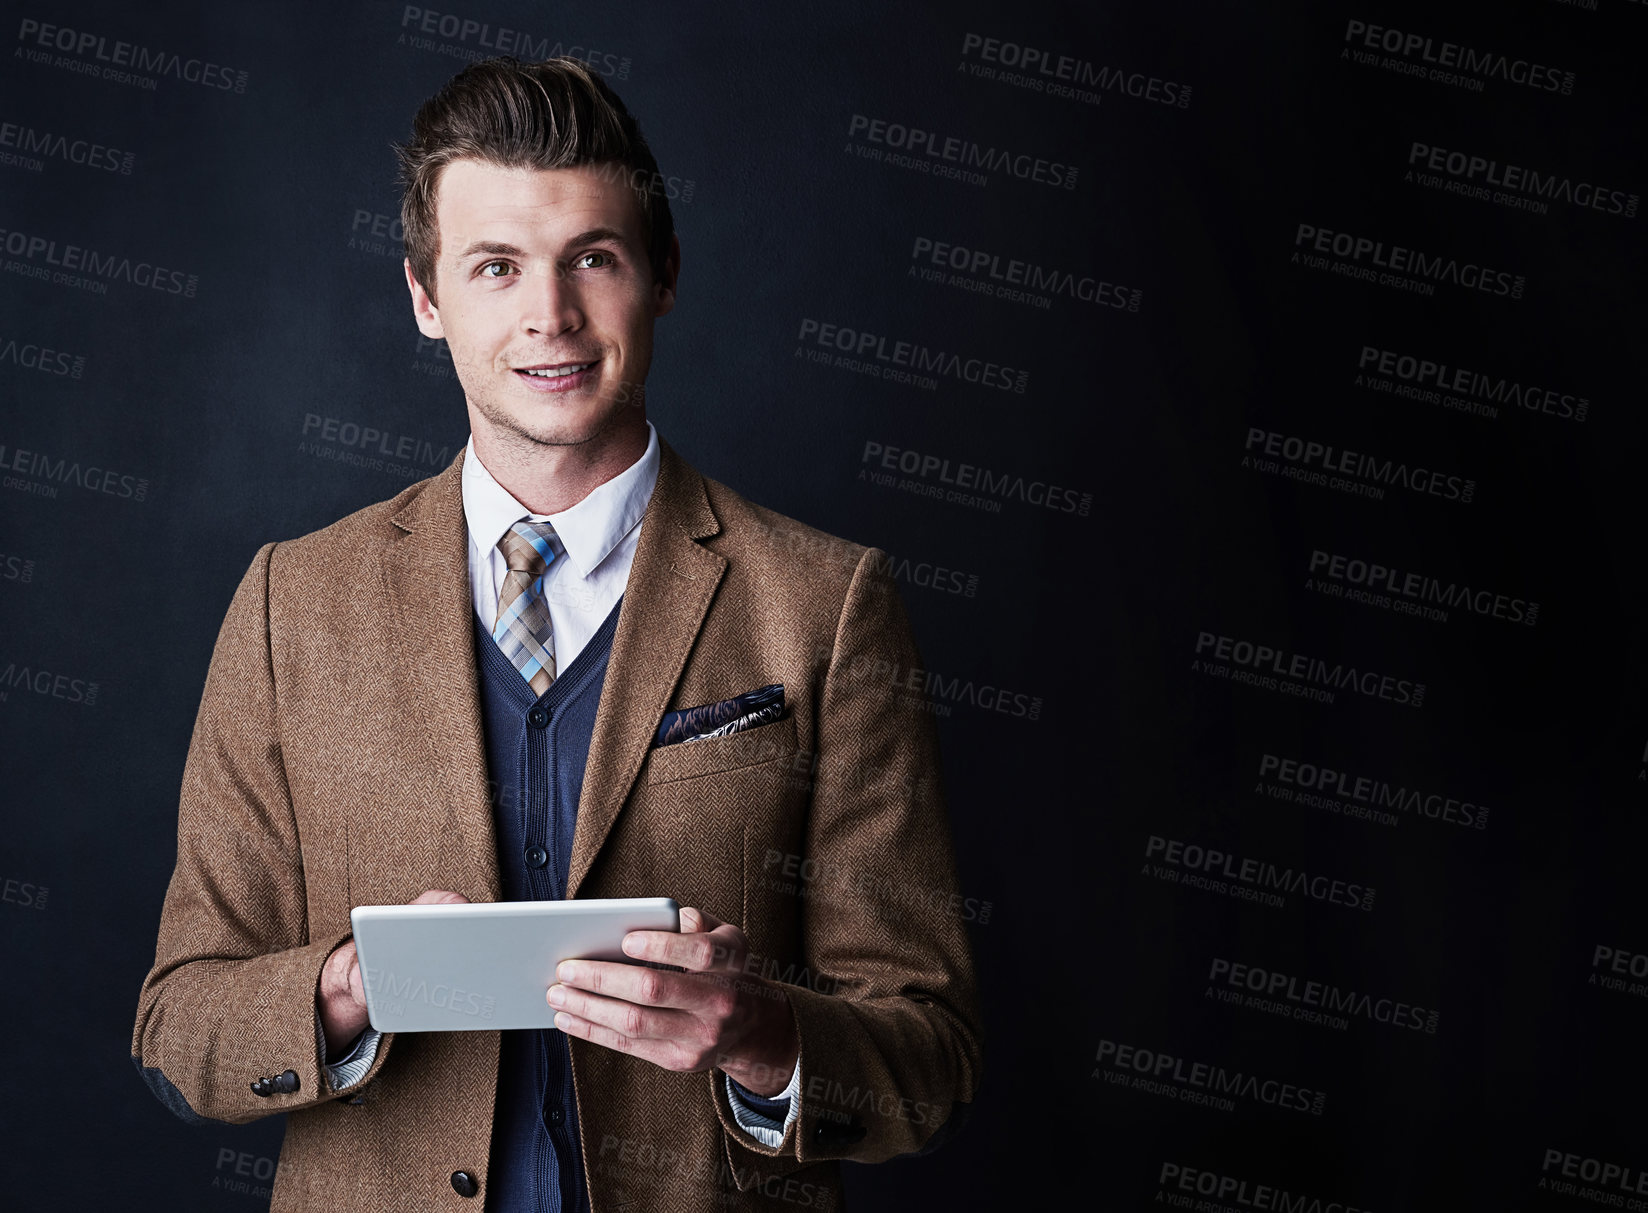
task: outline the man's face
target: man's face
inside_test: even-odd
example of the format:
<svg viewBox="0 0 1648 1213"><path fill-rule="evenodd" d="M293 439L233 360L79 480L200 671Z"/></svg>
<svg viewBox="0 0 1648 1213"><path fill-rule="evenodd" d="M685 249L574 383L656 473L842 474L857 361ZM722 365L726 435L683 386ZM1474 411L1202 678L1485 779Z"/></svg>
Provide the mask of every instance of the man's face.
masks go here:
<svg viewBox="0 0 1648 1213"><path fill-rule="evenodd" d="M641 422L644 382L650 365L653 322L672 308L678 252L673 250L665 282L654 283L638 203L618 166L585 166L553 170L507 169L474 159L459 159L446 166L437 185L437 308L405 266L419 328L429 338L445 338L469 404L472 428L491 427L494 437L512 445L577 445Z"/></svg>

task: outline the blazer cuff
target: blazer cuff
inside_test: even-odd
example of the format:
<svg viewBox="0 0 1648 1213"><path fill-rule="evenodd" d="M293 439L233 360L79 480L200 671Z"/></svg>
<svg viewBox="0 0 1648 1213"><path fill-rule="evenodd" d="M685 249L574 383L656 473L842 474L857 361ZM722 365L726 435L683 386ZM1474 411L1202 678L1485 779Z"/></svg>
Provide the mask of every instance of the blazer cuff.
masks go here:
<svg viewBox="0 0 1648 1213"><path fill-rule="evenodd" d="M785 1089L773 1097L759 1096L749 1091L730 1077L723 1074L728 1098L735 1121L749 1135L769 1147L777 1148L782 1142L786 1131L799 1112L800 1074L799 1056Z"/></svg>
<svg viewBox="0 0 1648 1213"><path fill-rule="evenodd" d="M327 1081L333 1092L340 1092L360 1081L370 1069L376 1057L382 1033L368 1027L355 1039L352 1046L341 1058L333 1059L327 1055L323 1026L317 1010L315 1019L317 1042Z"/></svg>

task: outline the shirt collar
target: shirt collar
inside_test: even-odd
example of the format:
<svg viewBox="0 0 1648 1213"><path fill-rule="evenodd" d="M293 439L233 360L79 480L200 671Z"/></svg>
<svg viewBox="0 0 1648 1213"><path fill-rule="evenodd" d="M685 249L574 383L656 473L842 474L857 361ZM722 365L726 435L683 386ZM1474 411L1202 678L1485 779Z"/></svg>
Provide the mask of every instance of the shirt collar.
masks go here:
<svg viewBox="0 0 1648 1213"><path fill-rule="evenodd" d="M641 520L657 479L660 460L658 437L649 420L647 448L639 459L617 475L596 487L583 499L563 512L547 515L532 512L500 485L476 455L472 433L469 438L462 470L463 509L471 539L483 555L496 546L510 527L524 517L550 521L565 553L582 577L588 577Z"/></svg>

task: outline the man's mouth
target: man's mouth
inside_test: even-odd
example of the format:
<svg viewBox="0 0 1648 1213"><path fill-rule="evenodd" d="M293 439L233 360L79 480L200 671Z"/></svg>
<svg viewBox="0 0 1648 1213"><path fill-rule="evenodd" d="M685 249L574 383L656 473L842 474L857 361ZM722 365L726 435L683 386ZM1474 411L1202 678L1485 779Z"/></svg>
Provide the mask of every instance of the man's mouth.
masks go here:
<svg viewBox="0 0 1648 1213"><path fill-rule="evenodd" d="M547 364L531 367L514 368L517 372L534 378L549 379L562 378L591 368L597 365L597 361L557 364L551 365Z"/></svg>

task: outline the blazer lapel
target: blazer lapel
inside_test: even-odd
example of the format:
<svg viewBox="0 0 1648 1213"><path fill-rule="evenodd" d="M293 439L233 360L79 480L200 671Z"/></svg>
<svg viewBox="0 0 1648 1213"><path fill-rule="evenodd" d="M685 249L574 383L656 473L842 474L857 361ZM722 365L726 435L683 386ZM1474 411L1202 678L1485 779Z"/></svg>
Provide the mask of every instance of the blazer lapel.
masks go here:
<svg viewBox="0 0 1648 1213"><path fill-rule="evenodd" d="M660 437L659 476L646 509L621 608L593 732L574 835L567 891L571 899L590 869L632 788L727 565L725 558L701 546L699 540L720 532L699 474Z"/></svg>
<svg viewBox="0 0 1648 1213"><path fill-rule="evenodd" d="M416 696L407 707L427 731L433 752L433 770L426 772L427 805L445 804L470 865L468 886L487 901L497 901L502 894L492 814L487 788L487 765L472 629L473 602L468 563L468 532L462 505L461 466L467 451L463 450L390 520L407 534L389 547L380 566L393 634L386 644L402 668L410 671Z"/></svg>

